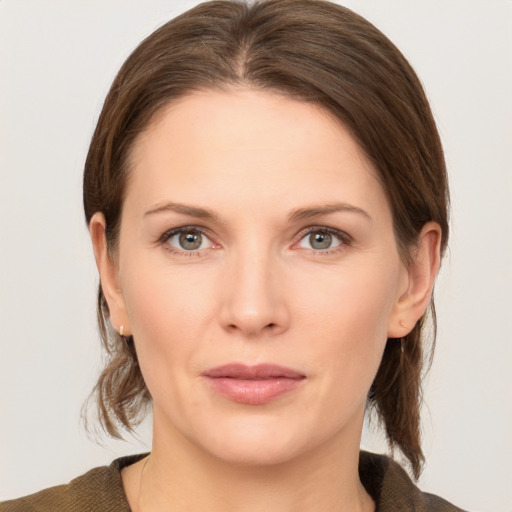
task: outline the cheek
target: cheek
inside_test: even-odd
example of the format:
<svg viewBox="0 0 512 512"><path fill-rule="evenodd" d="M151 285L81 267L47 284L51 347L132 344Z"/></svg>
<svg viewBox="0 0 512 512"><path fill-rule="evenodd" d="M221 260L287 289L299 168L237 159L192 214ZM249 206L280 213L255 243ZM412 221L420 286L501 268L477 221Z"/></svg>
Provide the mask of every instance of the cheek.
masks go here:
<svg viewBox="0 0 512 512"><path fill-rule="evenodd" d="M132 253L122 269L121 277L124 297L132 328L138 339L152 341L165 340L183 333L179 331L187 324L187 330L199 328L210 314L208 309L213 304L210 298L214 284L206 272L192 268L187 265L177 265L168 262L163 251Z"/></svg>
<svg viewBox="0 0 512 512"><path fill-rule="evenodd" d="M377 264L348 269L342 272L337 269L332 271L331 275L317 276L316 287L307 287L307 293L301 294L303 315L302 328L309 331L308 342L314 345L309 354L316 367L325 369L325 385L331 388L342 386L345 392L351 390L360 398L366 394L378 369L387 339L388 322L394 303L397 290L397 273L392 271L393 265L386 266Z"/></svg>
<svg viewBox="0 0 512 512"><path fill-rule="evenodd" d="M388 320L396 300L398 285L398 265L388 261L388 264L367 262L367 264L348 265L341 268L336 267L311 275L296 273L294 295L301 303L297 305L302 314L323 320L315 323L328 331L337 331L340 337L345 339L348 337L371 341L375 336L386 338Z"/></svg>
<svg viewBox="0 0 512 512"><path fill-rule="evenodd" d="M212 315L211 307L216 303L211 298L212 283L198 273L190 273L185 270L156 262L142 265L134 258L131 264L125 268L123 293L137 350L140 366L149 390L154 397L164 390L168 393L173 394L172 382L183 377L191 368L193 354L201 344L208 332L207 325Z"/></svg>

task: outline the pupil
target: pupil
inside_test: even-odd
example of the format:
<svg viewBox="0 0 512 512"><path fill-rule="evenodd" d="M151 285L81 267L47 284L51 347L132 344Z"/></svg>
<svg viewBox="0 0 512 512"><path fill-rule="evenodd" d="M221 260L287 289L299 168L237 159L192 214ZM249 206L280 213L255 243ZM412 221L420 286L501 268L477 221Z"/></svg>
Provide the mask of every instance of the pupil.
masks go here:
<svg viewBox="0 0 512 512"><path fill-rule="evenodd" d="M330 247L332 242L332 237L329 233L323 232L318 232L310 235L310 241L311 247L318 250L321 249L326 249Z"/></svg>
<svg viewBox="0 0 512 512"><path fill-rule="evenodd" d="M183 249L190 250L194 250L198 249L201 245L202 241L202 237L200 233L192 232L188 232L180 234L179 241L180 245Z"/></svg>

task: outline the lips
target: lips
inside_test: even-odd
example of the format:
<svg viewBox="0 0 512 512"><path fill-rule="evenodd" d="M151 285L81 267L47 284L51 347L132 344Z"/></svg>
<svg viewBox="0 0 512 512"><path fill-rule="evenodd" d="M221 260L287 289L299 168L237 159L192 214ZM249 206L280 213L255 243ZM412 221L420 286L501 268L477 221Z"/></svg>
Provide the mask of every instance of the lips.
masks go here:
<svg viewBox="0 0 512 512"><path fill-rule="evenodd" d="M233 363L213 368L207 371L203 375L213 391L234 402L252 405L262 405L270 402L285 394L290 392L299 387L306 377L302 374L292 369L272 364L263 364L252 366L237 363Z"/></svg>

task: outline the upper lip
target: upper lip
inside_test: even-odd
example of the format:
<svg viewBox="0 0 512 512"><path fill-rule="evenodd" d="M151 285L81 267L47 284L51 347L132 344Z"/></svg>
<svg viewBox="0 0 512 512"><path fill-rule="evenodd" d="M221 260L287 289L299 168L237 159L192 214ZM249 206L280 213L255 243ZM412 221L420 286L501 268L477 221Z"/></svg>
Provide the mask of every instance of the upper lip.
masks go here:
<svg viewBox="0 0 512 512"><path fill-rule="evenodd" d="M231 363L212 368L203 373L203 375L212 378L231 378L247 380L261 380L273 378L280 378L300 379L305 377L305 375L295 370L281 366L267 363L255 365L248 365L241 363Z"/></svg>

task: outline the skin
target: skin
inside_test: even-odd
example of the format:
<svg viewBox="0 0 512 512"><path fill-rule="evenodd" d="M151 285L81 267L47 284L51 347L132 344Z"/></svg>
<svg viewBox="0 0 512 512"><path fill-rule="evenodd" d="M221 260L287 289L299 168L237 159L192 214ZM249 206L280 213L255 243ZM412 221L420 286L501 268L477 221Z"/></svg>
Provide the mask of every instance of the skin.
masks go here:
<svg viewBox="0 0 512 512"><path fill-rule="evenodd" d="M118 253L113 262L106 249L102 213L94 215L90 228L96 259L114 327L134 336L141 369L153 400L154 434L152 454L142 473L144 461L125 468L122 478L132 510L157 511L173 506L173 510L284 511L374 510L374 504L359 481L357 469L360 438L367 394L379 366L387 338L405 336L427 308L439 263L440 227L429 222L421 232L410 264L406 265L397 250L390 207L376 173L352 137L340 123L320 107L263 91L241 89L228 92L210 91L192 93L162 110L136 141L122 215ZM280 364L306 375L298 388L264 405L238 404L214 392L201 374L207 369L231 362ZM181 248L178 234L164 237L169 230L191 226L204 232L201 247L194 251ZM211 219L167 208L172 202L212 211ZM331 247L313 249L310 233L324 234L330 229ZM336 204L337 210L290 216L300 210L315 210Z"/></svg>

